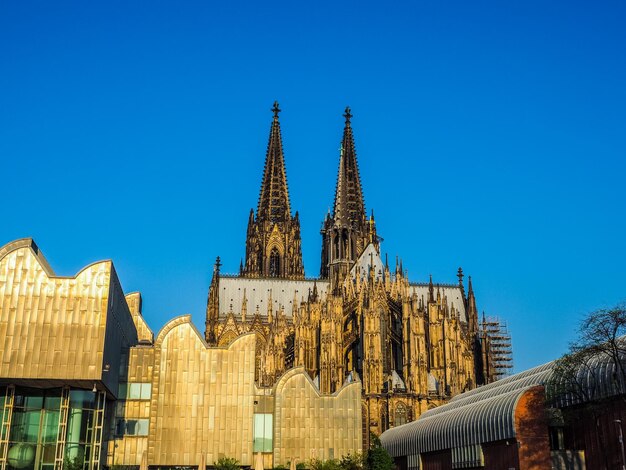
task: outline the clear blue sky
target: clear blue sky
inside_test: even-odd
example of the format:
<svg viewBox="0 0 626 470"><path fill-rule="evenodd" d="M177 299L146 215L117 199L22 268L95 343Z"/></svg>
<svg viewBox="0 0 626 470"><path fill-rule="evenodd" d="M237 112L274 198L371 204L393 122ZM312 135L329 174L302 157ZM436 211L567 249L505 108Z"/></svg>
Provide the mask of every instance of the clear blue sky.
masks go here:
<svg viewBox="0 0 626 470"><path fill-rule="evenodd" d="M412 280L454 282L458 265L473 276L480 309L509 321L517 371L553 359L564 351L582 313L626 299L626 194L626 4L622 1L591 2L501 1L488 2L245 2L0 2L0 145L2 214L0 244L32 235L59 275L72 275L92 261L113 258L125 292L142 291L145 316L155 332L171 317L190 312L201 330L213 260L220 254L226 272L235 272L243 255L248 211L256 206L274 99L279 101L292 208L300 212L306 272L312 277L319 271L320 225L333 197L345 105L350 105L366 202L375 212L384 252L401 256Z"/></svg>

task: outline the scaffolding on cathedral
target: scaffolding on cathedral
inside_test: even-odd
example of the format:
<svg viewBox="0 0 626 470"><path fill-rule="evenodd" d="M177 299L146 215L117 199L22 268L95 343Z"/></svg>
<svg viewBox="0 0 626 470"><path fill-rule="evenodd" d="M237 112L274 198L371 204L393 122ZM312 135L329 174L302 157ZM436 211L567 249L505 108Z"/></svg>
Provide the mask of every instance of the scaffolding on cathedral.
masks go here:
<svg viewBox="0 0 626 470"><path fill-rule="evenodd" d="M510 375L513 367L511 336L508 330L507 323L502 321L497 317L485 317L483 314L482 328L483 334L489 338L489 348L491 355L493 375L496 381Z"/></svg>

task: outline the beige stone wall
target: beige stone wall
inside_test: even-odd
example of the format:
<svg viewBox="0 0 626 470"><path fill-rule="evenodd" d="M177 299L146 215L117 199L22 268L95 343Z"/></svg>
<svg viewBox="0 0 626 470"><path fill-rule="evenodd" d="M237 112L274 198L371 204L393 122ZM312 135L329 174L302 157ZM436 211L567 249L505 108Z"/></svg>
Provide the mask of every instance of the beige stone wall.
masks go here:
<svg viewBox="0 0 626 470"><path fill-rule="evenodd" d="M140 465L144 450L149 465L199 465L203 455L208 466L222 456L235 458L243 465L253 465L253 413L274 413L274 454L265 456L268 465L285 464L296 457L300 462L315 458L338 457L361 449L361 394L360 383L351 384L333 395L321 395L302 367L287 372L272 389L258 389L254 383L255 334L240 336L227 347L209 348L191 323L189 315L171 320L159 334L153 347L141 346L129 349L128 369L124 371L129 382L152 382L152 397L150 401L129 400L118 404L117 415L127 419L150 418L149 437L125 436L109 446L109 456L115 454L114 463L122 465Z"/></svg>
<svg viewBox="0 0 626 470"><path fill-rule="evenodd" d="M122 343L136 342L136 336L126 304L115 300L123 298L111 261L98 262L84 268L75 277L62 277L56 276L31 239L22 239L0 248L0 378L12 378L14 383L24 383L36 379L42 386L58 384L59 381L89 386L95 381L102 381L113 390L117 388L117 369L119 365L119 353ZM118 331L130 326L129 331Z"/></svg>
<svg viewBox="0 0 626 470"><path fill-rule="evenodd" d="M131 313L133 321L137 330L138 338L141 341L152 343L154 340L154 336L150 328L149 328L142 315L142 298L140 292L134 292L126 295L125 298Z"/></svg>
<svg viewBox="0 0 626 470"><path fill-rule="evenodd" d="M274 465L285 465L294 459L303 462L313 458L321 459L336 458L361 450L361 383L357 382L344 387L332 395L321 395L305 372L303 367L289 370L277 383L275 389Z"/></svg>
<svg viewBox="0 0 626 470"><path fill-rule="evenodd" d="M254 335L242 336L226 348L209 348L190 322L190 316L185 316L170 321L159 334L155 343L155 365L152 395L148 460L150 465L198 465L204 451L209 466L221 456L234 457L244 465L252 465L252 434L254 391L254 355L255 340Z"/></svg>

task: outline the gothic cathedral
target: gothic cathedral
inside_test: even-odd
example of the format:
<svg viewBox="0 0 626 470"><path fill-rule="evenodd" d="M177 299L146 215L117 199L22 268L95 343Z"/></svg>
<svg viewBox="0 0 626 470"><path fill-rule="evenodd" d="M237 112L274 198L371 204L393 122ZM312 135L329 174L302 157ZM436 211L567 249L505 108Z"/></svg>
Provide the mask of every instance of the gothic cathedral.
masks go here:
<svg viewBox="0 0 626 470"><path fill-rule="evenodd" d="M466 292L461 267L458 271L458 282L451 284L410 282L400 262L391 269L386 259L382 260L373 212L367 217L357 161L350 109L346 108L333 210L323 220L320 277L313 279L305 278L302 256L299 215L291 211L279 119L280 110L275 102L257 211L251 209L247 229L245 257L236 276L221 274L219 256L215 265L207 303L205 338L210 345L226 345L242 333L255 332L257 339L256 375L259 386L271 386L290 367L303 366L322 393L333 393L345 383L360 380L362 385L364 445L372 432L378 435L387 429L415 419L429 408L440 405L457 394L493 380L489 341L479 328L477 307L470 276Z"/></svg>

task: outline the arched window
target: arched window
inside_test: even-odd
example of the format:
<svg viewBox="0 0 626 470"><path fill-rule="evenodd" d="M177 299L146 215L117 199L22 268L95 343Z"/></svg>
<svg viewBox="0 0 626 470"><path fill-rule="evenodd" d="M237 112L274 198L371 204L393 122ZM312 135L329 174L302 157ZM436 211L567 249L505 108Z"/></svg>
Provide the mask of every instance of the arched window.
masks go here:
<svg viewBox="0 0 626 470"><path fill-rule="evenodd" d="M269 261L269 277L280 277L280 254L277 248L275 246L271 251Z"/></svg>
<svg viewBox="0 0 626 470"><path fill-rule="evenodd" d="M394 420L394 426L399 426L408 423L408 412L407 407L401 402L397 404L395 409Z"/></svg>
<svg viewBox="0 0 626 470"><path fill-rule="evenodd" d="M387 412L386 408L384 408L385 405L383 403L383 408L381 410L380 428L381 432L385 432L389 427L388 415Z"/></svg>
<svg viewBox="0 0 626 470"><path fill-rule="evenodd" d="M342 239L341 241L342 245L341 250L342 254L342 258L347 258L349 253L348 248L348 233L346 229L345 229L343 230L342 231Z"/></svg>

